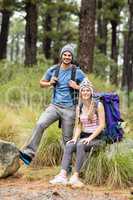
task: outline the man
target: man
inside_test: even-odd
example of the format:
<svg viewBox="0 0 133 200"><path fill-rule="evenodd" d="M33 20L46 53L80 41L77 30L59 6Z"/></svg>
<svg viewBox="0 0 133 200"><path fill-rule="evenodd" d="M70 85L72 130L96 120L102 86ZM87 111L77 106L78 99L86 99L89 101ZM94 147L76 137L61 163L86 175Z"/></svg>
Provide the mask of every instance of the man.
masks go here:
<svg viewBox="0 0 133 200"><path fill-rule="evenodd" d="M52 123L58 120L61 120L61 126L63 134L63 140L64 144L72 138L73 131L75 119L75 110L74 95L71 95L77 90L79 90L79 85L83 80L85 77L84 73L78 68L76 69L75 76L75 81L71 80L72 69L73 67L72 62L74 53L73 48L70 44L68 44L63 47L60 53L60 62L59 66L58 77L56 77L57 64L49 68L43 77L40 81L40 86L46 88L44 87L49 87L53 86L53 94L51 103L48 107L41 115L33 131L32 136L29 142L23 151L20 151L20 157L25 163L25 164L29 165L35 155L36 152L42 137L44 130L49 127Z"/></svg>

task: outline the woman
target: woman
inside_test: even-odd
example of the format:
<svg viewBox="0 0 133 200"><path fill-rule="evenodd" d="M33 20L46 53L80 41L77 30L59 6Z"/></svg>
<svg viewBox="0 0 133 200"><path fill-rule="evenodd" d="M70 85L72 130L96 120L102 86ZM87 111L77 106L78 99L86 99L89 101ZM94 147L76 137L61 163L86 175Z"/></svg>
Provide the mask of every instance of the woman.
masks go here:
<svg viewBox="0 0 133 200"><path fill-rule="evenodd" d="M101 133L104 128L105 124L105 116L103 104L100 102L95 102L93 98L93 88L91 83L86 79L81 83L79 92L80 98L80 105L83 105L77 107L77 113L75 127L75 133L72 140L71 140L67 142L62 161L62 168L60 172L54 179L49 182L52 184L64 184L62 185L70 184L78 187L83 186L83 183L80 181L79 176L80 170L82 166L85 159L86 152L90 151L91 148L95 146L99 146L102 142L102 140L98 139L99 134ZM76 152L76 163L75 170L68 183L67 173L69 166L71 162L73 152Z"/></svg>

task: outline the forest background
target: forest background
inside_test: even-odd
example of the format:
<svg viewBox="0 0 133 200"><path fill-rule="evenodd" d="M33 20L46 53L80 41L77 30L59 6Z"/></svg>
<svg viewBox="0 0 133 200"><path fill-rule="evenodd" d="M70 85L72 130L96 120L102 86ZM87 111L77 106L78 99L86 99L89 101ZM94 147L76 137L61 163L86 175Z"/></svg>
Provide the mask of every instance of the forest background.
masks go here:
<svg viewBox="0 0 133 200"><path fill-rule="evenodd" d="M120 97L120 105L122 116L125 120L124 126L125 134L125 144L127 149L132 149L133 127L133 47L133 0L82 0L80 1L72 0L0 0L0 93L0 138L5 140L14 141L21 148L29 136L34 125L39 116L42 109L50 103L51 89L40 89L39 82L45 71L53 64L59 62L59 51L64 44L71 43L75 48L75 61L83 70L92 82L98 91L105 91L118 93ZM59 165L62 151L60 143L60 131L55 123L48 131L47 140L42 140L36 159L33 163L33 167L55 165ZM93 183L101 184L106 182L113 185L125 186L130 185L133 181L133 166L132 168L133 159L128 152L129 161L123 167L123 163L127 157L123 157L121 162L121 157L115 154L115 162L118 158L119 165L123 171L118 170L121 176L120 181L116 180L109 178L115 172L113 164L110 176L102 172L101 179L98 179L99 171L92 173L95 176L86 175L86 181ZM126 140L130 138L130 146ZM127 176L122 172L126 169ZM104 169L108 167L100 165ZM103 160L103 157L97 158Z"/></svg>

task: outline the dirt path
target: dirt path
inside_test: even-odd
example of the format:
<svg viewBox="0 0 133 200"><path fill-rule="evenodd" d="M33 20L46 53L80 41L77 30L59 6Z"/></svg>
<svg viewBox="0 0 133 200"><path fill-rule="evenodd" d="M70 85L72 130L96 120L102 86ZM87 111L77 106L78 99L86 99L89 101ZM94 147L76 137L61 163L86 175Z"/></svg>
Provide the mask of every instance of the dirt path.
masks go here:
<svg viewBox="0 0 133 200"><path fill-rule="evenodd" d="M114 191L108 191L105 189L88 186L84 186L86 187L82 189L76 189L68 187L58 186L51 186L46 180L32 181L27 181L25 178L17 176L13 176L6 179L1 179L0 182L0 200L129 200L129 192L128 190Z"/></svg>

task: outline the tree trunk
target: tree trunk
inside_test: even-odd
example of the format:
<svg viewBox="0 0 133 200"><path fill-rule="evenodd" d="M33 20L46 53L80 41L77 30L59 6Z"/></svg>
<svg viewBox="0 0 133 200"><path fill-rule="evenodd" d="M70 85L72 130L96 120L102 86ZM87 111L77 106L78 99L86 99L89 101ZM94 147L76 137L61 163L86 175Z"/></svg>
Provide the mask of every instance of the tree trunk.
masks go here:
<svg viewBox="0 0 133 200"><path fill-rule="evenodd" d="M89 73L93 72L93 58L95 42L95 24L96 6L96 0L82 0L81 5L80 15L79 30L79 61L78 59L81 68L82 68L84 72Z"/></svg>
<svg viewBox="0 0 133 200"><path fill-rule="evenodd" d="M30 3L26 3L26 7L25 8L27 16L26 14L26 20L25 37L25 65L27 65L31 66L36 64L37 62L37 45L36 47L37 39L37 21L38 15L37 8L37 4L35 4L28 2Z"/></svg>
<svg viewBox="0 0 133 200"><path fill-rule="evenodd" d="M118 52L117 37L117 27L118 23L114 20L111 20L112 32L112 38L111 43L112 41L111 48L111 57L117 64L118 56ZM113 69L114 68L110 69L110 71L111 83L114 84L116 84L117 86L118 82L118 68L116 64L116 67Z"/></svg>
<svg viewBox="0 0 133 200"><path fill-rule="evenodd" d="M122 87L123 89L127 88L127 65L128 61L127 60L128 56L127 56L128 42L128 35L126 31L124 34L124 49L123 50L124 60L122 74Z"/></svg>
<svg viewBox="0 0 133 200"><path fill-rule="evenodd" d="M118 54L118 50L117 46L118 48L117 43L117 22L114 20L111 21L112 31L112 37L111 52L111 58L117 63Z"/></svg>
<svg viewBox="0 0 133 200"><path fill-rule="evenodd" d="M17 33L16 38L16 61L19 62L20 62L19 58L20 52L20 47L19 40L20 42L20 37L19 33Z"/></svg>
<svg viewBox="0 0 133 200"><path fill-rule="evenodd" d="M101 53L105 54L106 56L107 52L107 21L108 20L104 19L104 17L101 12L103 5L103 4L102 0L98 0L98 6L99 14L97 20L97 32L98 40L98 44L97 46Z"/></svg>
<svg viewBox="0 0 133 200"><path fill-rule="evenodd" d="M12 37L10 47L10 60L13 61L14 59L14 45L15 39L13 35Z"/></svg>
<svg viewBox="0 0 133 200"><path fill-rule="evenodd" d="M128 56L127 65L127 80L128 90L129 92L133 90L133 1L131 0L128 1L129 5L129 11L130 15L129 20L129 25L128 40L127 55Z"/></svg>
<svg viewBox="0 0 133 200"><path fill-rule="evenodd" d="M51 10L50 12L49 8L45 14L43 22L44 35L43 42L43 51L46 58L49 59L51 56L51 45L52 39L51 41L50 33L52 30L52 23ZM50 3L53 1L49 0L49 4Z"/></svg>
<svg viewBox="0 0 133 200"><path fill-rule="evenodd" d="M7 45L9 30L10 21L10 17L12 13L11 11L5 10L4 9L0 12L2 12L2 21L1 26L0 41L0 60L5 59L6 59L7 55Z"/></svg>
<svg viewBox="0 0 133 200"><path fill-rule="evenodd" d="M54 64L59 62L59 53L57 55L57 51L58 53L60 49L60 45L61 41L60 34L57 39L56 37L56 41L55 39L54 44L53 50L54 48L53 55ZM59 6L58 11L58 13L56 27L56 31L60 33L61 29L61 22L63 21L62 17L62 13L63 11Z"/></svg>
<svg viewBox="0 0 133 200"><path fill-rule="evenodd" d="M124 65L123 70L122 85L123 89L126 89L127 93L128 103L128 107L130 107L130 93L133 89L133 47L132 49L133 45L133 2L132 0L128 0L129 10L129 25L128 32L129 33L125 34L124 51Z"/></svg>

